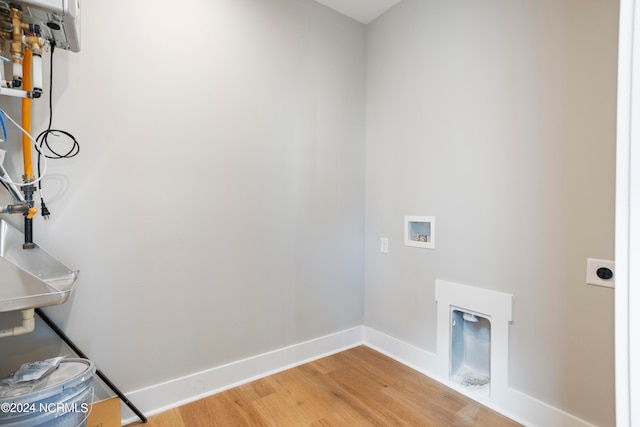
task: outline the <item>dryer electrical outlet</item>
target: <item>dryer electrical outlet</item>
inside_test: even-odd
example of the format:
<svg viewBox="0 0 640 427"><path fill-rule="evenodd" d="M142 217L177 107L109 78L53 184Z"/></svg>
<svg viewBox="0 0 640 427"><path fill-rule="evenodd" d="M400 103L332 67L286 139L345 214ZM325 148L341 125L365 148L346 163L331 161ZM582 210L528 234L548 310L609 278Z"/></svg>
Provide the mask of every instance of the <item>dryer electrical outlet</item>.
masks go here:
<svg viewBox="0 0 640 427"><path fill-rule="evenodd" d="M609 260L593 259L589 258L587 261L586 283L592 285L614 288L615 280L615 262Z"/></svg>

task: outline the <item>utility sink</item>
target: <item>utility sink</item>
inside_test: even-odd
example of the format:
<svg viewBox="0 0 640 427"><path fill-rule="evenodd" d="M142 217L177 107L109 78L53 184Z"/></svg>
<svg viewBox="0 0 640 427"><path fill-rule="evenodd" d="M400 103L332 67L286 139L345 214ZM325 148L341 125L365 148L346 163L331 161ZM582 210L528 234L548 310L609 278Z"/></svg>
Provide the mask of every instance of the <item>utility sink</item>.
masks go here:
<svg viewBox="0 0 640 427"><path fill-rule="evenodd" d="M23 249L24 234L4 220L0 218L0 312L13 311L65 303L69 297L79 274L79 270L72 270L36 244L32 249Z"/></svg>

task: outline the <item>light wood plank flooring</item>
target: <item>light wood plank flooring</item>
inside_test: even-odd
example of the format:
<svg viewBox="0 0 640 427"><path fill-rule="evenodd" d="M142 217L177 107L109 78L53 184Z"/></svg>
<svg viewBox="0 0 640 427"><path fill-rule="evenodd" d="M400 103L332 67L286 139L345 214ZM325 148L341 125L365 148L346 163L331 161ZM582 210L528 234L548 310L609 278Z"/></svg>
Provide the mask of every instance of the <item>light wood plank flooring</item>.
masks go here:
<svg viewBox="0 0 640 427"><path fill-rule="evenodd" d="M360 346L229 390L149 418L147 427L281 426L367 426L508 427L520 425L425 376L365 346Z"/></svg>

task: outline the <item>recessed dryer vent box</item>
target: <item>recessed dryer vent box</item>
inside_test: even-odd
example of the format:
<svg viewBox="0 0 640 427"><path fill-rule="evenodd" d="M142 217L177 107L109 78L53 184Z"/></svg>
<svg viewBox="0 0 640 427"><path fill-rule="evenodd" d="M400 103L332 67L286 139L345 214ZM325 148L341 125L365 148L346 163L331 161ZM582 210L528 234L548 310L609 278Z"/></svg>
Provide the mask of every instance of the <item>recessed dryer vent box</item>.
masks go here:
<svg viewBox="0 0 640 427"><path fill-rule="evenodd" d="M426 248L435 249L435 216L405 216L404 233L404 242L405 246L409 246L421 248Z"/></svg>
<svg viewBox="0 0 640 427"><path fill-rule="evenodd" d="M490 397L490 365L491 343L491 324L489 318L479 314L460 309L451 309L451 341L450 364L450 379L461 385Z"/></svg>

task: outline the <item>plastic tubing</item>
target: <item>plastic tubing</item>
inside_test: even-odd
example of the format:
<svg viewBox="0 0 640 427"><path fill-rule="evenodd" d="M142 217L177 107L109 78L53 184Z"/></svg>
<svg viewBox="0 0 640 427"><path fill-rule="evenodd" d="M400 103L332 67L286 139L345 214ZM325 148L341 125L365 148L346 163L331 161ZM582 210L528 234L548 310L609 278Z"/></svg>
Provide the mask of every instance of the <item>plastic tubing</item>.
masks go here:
<svg viewBox="0 0 640 427"><path fill-rule="evenodd" d="M14 61L13 64L13 76L14 80L19 80L21 83L23 76L23 64Z"/></svg>
<svg viewBox="0 0 640 427"><path fill-rule="evenodd" d="M42 172L39 177L30 183L19 182L14 182L1 176L0 175L0 180L10 185L21 186L29 185L34 184L40 181L45 176L47 168L47 158L43 154L43 168ZM24 134L31 140L38 151L37 145L37 141L28 133L14 120L7 114L4 110L0 109L0 114L6 118Z"/></svg>
<svg viewBox="0 0 640 427"><path fill-rule="evenodd" d="M15 97L20 98L27 98L29 94L25 91L20 89L8 88L3 86L1 87L0 88L0 95L6 95Z"/></svg>
<svg viewBox="0 0 640 427"><path fill-rule="evenodd" d="M0 114L0 124L2 131L2 139L0 142L5 142L7 139L7 134L6 127L4 121L3 117L2 119L2 114Z"/></svg>
<svg viewBox="0 0 640 427"><path fill-rule="evenodd" d="M31 98L22 98L22 127L24 130L22 137L23 157L24 165L24 178L25 182L33 182L33 169L31 143L27 134L31 134ZM23 64L23 89L27 92L32 91L33 84L31 75L33 54L30 49L25 49Z"/></svg>
<svg viewBox="0 0 640 427"><path fill-rule="evenodd" d="M43 87L42 58L41 54L32 54L32 90L42 92Z"/></svg>

